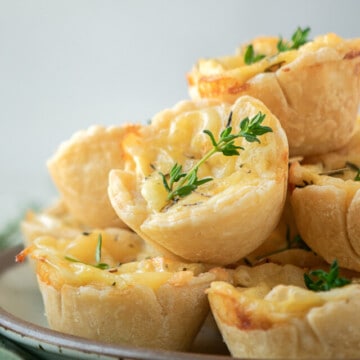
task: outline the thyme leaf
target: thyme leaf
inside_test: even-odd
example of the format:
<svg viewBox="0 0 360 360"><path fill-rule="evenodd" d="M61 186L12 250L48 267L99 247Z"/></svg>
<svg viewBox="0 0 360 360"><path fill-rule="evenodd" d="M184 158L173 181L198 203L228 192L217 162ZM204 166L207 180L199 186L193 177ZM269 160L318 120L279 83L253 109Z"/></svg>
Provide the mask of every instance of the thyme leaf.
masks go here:
<svg viewBox="0 0 360 360"><path fill-rule="evenodd" d="M330 176L343 175L345 171L347 171L351 170L356 172L356 174L354 178L352 179L355 181L360 181L360 168L355 164L350 162L346 162L345 165L345 167L337 169L330 170L319 173L319 175L325 175Z"/></svg>
<svg viewBox="0 0 360 360"><path fill-rule="evenodd" d="M182 165L175 163L167 176L159 171L164 186L168 194L167 201L176 201L190 194L200 186L214 179L210 177L199 179L197 174L199 167L207 161L210 157L216 153L221 153L225 156L235 156L240 154L238 150L243 150L244 148L235 144L235 140L241 137L245 138L248 142L261 142L257 137L272 131L270 127L261 125L264 120L266 115L260 112L252 118L247 117L241 121L238 133L232 133L232 112L230 112L226 127L220 134L219 140L216 140L213 134L210 130L204 130L204 133L209 136L213 148L206 153L187 173L183 172Z"/></svg>
<svg viewBox="0 0 360 360"><path fill-rule="evenodd" d="M102 235L100 232L98 235L98 239L95 251L95 264L89 264L70 256L65 256L65 259L71 262L80 263L86 265L87 265L103 270L109 269L110 267L109 265L105 263L101 263L101 259L102 239Z"/></svg>
<svg viewBox="0 0 360 360"><path fill-rule="evenodd" d="M357 172L356 176L354 177L354 181L360 181L360 168Z"/></svg>
<svg viewBox="0 0 360 360"><path fill-rule="evenodd" d="M255 52L252 44L248 45L245 51L244 57L244 61L246 65L250 65L259 61L266 57L266 55L262 54L255 54Z"/></svg>
<svg viewBox="0 0 360 360"><path fill-rule="evenodd" d="M357 172L356 173L356 174L353 180L356 181L360 181L360 169L357 165L350 162L346 162L346 166L347 166L351 169Z"/></svg>
<svg viewBox="0 0 360 360"><path fill-rule="evenodd" d="M310 40L308 40L308 36L309 34L311 29L308 27L303 29L300 27L298 27L291 37L291 41L287 42L284 41L282 37L280 37L278 42L277 44L277 48L279 52L283 52L291 50L295 50Z"/></svg>
<svg viewBox="0 0 360 360"><path fill-rule="evenodd" d="M98 239L96 248L95 253L95 259L96 263L100 263L101 259L102 240L102 236L100 232L98 235Z"/></svg>
<svg viewBox="0 0 360 360"><path fill-rule="evenodd" d="M334 288L341 287L351 283L351 280L345 278L339 277L339 268L336 258L331 265L329 272L320 269L316 270L310 271L309 274L305 273L304 276L304 281L307 288L314 291L328 291Z"/></svg>

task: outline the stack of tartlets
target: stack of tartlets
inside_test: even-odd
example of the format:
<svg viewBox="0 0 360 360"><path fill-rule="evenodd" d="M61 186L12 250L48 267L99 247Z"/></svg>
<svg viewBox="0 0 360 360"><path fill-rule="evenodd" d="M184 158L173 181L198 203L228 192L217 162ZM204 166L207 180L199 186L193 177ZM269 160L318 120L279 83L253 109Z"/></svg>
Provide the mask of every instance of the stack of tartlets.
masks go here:
<svg viewBox="0 0 360 360"><path fill-rule="evenodd" d="M27 247L17 258L21 260L28 255L33 259L50 327L63 332L110 343L174 350L188 351L210 309L231 355L243 358L355 358L360 356L360 324L355 314L360 310L360 275L360 165L359 144L360 124L357 118L360 96L360 40L343 40L332 33L309 41L305 38L309 31L299 28L290 41L272 37L257 38L241 47L234 56L199 61L187 76L191 98L155 115L147 125L131 124L110 127L94 126L78 133L62 144L48 163L49 171L59 191L59 204L41 213L29 212L22 225Z"/></svg>

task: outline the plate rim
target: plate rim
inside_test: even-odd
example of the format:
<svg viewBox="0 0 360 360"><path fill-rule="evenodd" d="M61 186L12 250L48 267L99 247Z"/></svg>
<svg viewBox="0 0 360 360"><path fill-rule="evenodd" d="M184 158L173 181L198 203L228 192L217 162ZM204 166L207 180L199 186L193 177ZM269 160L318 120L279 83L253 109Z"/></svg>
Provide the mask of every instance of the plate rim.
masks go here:
<svg viewBox="0 0 360 360"><path fill-rule="evenodd" d="M0 333L6 337L10 331L18 337L45 344L56 347L60 349L79 352L89 355L98 355L119 358L129 358L143 360L149 360L153 359L164 360L172 359L173 360L188 360L192 359L197 360L229 360L230 357L225 355L195 353L193 352L185 352L146 348L141 348L124 345L115 345L97 341L91 340L76 336L59 332L58 331L43 327L22 319L7 311L0 305ZM23 248L22 244L6 249L0 252L0 278L5 271L16 265L15 257Z"/></svg>

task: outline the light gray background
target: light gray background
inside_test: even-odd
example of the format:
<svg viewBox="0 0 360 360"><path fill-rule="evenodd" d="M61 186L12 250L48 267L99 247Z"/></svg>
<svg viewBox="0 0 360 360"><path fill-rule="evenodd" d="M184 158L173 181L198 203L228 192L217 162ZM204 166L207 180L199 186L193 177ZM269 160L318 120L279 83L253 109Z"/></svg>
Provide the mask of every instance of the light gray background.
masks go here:
<svg viewBox="0 0 360 360"><path fill-rule="evenodd" d="M346 38L360 36L359 20L360 1L354 0L331 1L319 0L247 0L191 0L155 1L137 0L116 1L106 0L0 0L0 202L0 224L7 222L31 202L50 204L57 195L46 169L45 162L55 151L60 142L70 137L75 131L96 124L110 125L125 122L143 122L162 109L188 97L185 75L198 58L231 54L239 44L258 35L282 35L288 38L298 25L312 27L311 37L333 31Z"/></svg>

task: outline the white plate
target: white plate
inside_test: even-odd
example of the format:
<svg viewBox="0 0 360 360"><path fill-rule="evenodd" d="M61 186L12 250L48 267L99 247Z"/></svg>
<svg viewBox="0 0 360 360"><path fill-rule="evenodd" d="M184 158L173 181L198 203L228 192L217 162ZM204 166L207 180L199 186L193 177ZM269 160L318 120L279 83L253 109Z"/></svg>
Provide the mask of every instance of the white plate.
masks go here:
<svg viewBox="0 0 360 360"><path fill-rule="evenodd" d="M17 247L0 253L0 333L7 338L34 354L36 358L53 359L75 358L80 359L159 359L186 360L190 359L209 360L229 360L228 353L218 333L213 326L209 326L205 323L194 343L191 353L175 352L111 345L99 342L92 341L51 330L47 327L41 296L38 290L34 273L29 263L16 264L14 260L21 247Z"/></svg>

